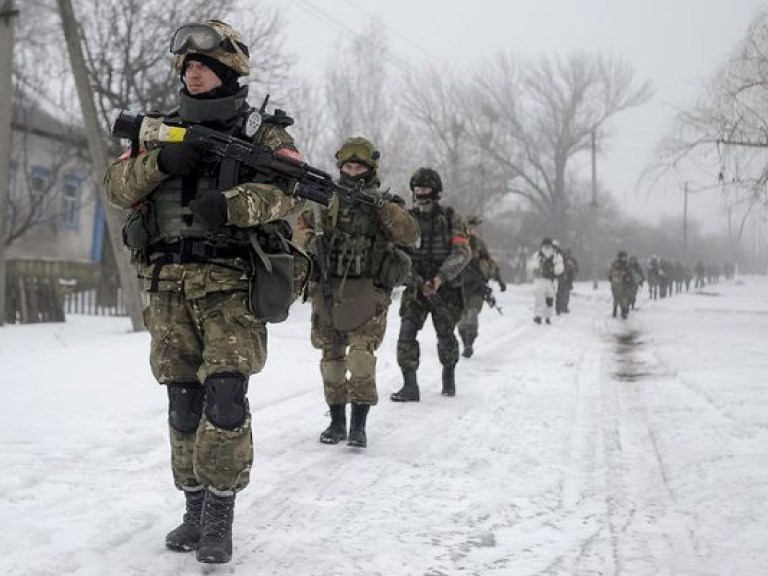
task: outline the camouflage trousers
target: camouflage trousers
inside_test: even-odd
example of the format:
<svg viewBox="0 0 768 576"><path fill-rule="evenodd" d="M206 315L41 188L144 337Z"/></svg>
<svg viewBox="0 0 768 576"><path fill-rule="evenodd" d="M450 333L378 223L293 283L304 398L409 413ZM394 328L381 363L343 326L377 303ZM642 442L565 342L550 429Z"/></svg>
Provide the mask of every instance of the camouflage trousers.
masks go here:
<svg viewBox="0 0 768 576"><path fill-rule="evenodd" d="M403 293L399 312L401 319L401 326L397 346L397 362L402 369L417 369L420 363L420 346L416 337L430 315L437 338L437 350L440 363L445 366L454 366L459 361L459 344L454 332L463 312L464 304L461 288L442 287L438 292L440 300L437 304L426 299L416 287L409 286Z"/></svg>
<svg viewBox="0 0 768 576"><path fill-rule="evenodd" d="M336 330L325 314L320 313L318 307L324 305L321 297L314 298L311 325L311 342L314 347L322 351L320 370L323 381L325 401L329 404L344 404L349 403L375 405L379 402L376 383L376 360L375 352L383 341L386 332L388 311L392 300L389 293L383 290L376 290L375 314L358 327L352 330L342 331Z"/></svg>
<svg viewBox="0 0 768 576"><path fill-rule="evenodd" d="M233 291L211 292L199 298L189 299L179 292L158 292L149 294L149 305L144 312L145 324L151 335L150 363L153 374L160 384L185 384L202 386L208 376L230 372L247 377L262 370L267 358L267 331L264 323L253 316L248 309L246 291ZM195 433L184 434L170 428L171 459L174 482L178 488L197 486L210 486L220 491L241 490L248 484L253 457L253 447L250 416L246 415L245 423L232 431L216 427L203 415Z"/></svg>
<svg viewBox="0 0 768 576"><path fill-rule="evenodd" d="M458 331L462 341L465 346L472 346L478 335L479 329L479 315L482 309L484 302L482 294L471 294L466 300L464 309L458 324Z"/></svg>

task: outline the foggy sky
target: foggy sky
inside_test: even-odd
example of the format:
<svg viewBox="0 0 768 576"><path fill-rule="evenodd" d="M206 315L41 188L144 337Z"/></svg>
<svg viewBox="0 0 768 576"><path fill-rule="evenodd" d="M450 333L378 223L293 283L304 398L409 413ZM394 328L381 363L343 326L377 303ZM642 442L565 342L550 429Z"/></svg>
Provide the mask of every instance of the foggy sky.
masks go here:
<svg viewBox="0 0 768 576"><path fill-rule="evenodd" d="M660 215L682 216L682 184L668 183L664 188L657 186L651 190L647 182L638 183L638 179L653 157L654 146L666 131L677 110L690 106L702 93L702 89L747 30L750 21L768 4L758 0L477 0L473 2L445 2L433 0L296 0L292 3L265 0L286 14L287 49L296 55L299 69L311 74L323 67L334 46L346 37L365 28L373 17L384 24L394 54L414 64L428 62L464 65L499 51L511 51L526 56L565 54L575 50L610 51L634 64L638 81L651 80L654 96L649 103L620 114L609 125L612 135L598 161L598 177L603 190L610 191L630 214L653 223ZM723 230L726 224L719 196L714 191L689 198L689 214L711 230Z"/></svg>

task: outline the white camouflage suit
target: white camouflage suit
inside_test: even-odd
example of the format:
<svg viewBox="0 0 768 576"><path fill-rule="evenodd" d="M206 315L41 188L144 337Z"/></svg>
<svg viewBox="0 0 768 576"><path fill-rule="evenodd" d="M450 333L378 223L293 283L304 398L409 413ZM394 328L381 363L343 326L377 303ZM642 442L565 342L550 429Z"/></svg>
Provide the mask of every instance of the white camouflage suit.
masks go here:
<svg viewBox="0 0 768 576"><path fill-rule="evenodd" d="M561 255L550 245L545 245L533 254L528 263L528 271L533 276L534 290L534 318L544 319L548 321L551 317L558 284L557 277L564 272L564 263Z"/></svg>

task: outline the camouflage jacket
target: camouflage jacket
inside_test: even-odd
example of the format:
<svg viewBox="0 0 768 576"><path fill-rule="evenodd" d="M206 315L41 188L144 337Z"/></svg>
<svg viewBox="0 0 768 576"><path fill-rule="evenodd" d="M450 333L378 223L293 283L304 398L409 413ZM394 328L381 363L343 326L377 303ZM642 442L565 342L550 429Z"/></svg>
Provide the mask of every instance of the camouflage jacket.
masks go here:
<svg viewBox="0 0 768 576"><path fill-rule="evenodd" d="M136 258L137 275L144 280L145 288L150 289L153 271L156 275L155 283L159 291L179 291L191 298L199 297L211 292L238 289L247 289L251 263L245 258L224 258L181 264L167 264L156 270L153 264L153 253L151 247L147 251L147 258ZM173 177L161 171L158 166L159 148L148 145L147 149L143 150L134 158L125 153L107 169L104 179L107 200L114 206L126 209L145 199L151 199L154 192L168 179ZM221 191L226 199L227 215L226 225L244 229L250 229L269 222L281 219L303 206L300 200L288 195L275 185L268 183L243 182L228 190ZM251 140L268 148L297 154L292 137L286 130L284 122L273 122L270 116L266 116ZM249 114L253 109L247 106L241 114Z"/></svg>
<svg viewBox="0 0 768 576"><path fill-rule="evenodd" d="M477 234L469 234L469 240L472 256L464 275L464 289L474 293L482 294L489 280L494 280L500 283L503 283L498 265L491 255L485 242Z"/></svg>
<svg viewBox="0 0 768 576"><path fill-rule="evenodd" d="M330 208L317 207L315 211L306 210L301 214L294 238L299 246L316 255L315 237L317 231L321 231L326 242L331 276L336 278L375 277L381 266L381 261L392 245L406 246L415 243L419 237L419 225L404 206L404 201L397 196L379 191L377 183L372 183L359 192L368 202L356 202L353 194L348 197L336 196Z"/></svg>

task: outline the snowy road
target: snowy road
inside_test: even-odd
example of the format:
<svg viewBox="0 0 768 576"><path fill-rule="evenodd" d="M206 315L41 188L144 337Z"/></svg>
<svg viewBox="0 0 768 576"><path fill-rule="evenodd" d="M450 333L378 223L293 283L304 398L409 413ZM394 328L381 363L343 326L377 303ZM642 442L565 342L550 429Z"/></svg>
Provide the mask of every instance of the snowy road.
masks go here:
<svg viewBox="0 0 768 576"><path fill-rule="evenodd" d="M640 309L626 321L611 319L606 283L595 293L587 283L577 285L570 313L547 327L530 322L531 287L517 286L498 296L505 315L485 309L475 356L458 364L456 398L441 397L434 335L430 327L422 334L421 403L393 404L387 398L401 383L394 350L399 323L396 304L378 365L380 404L370 412L367 450L318 444L317 436L327 423L315 351L308 346L308 306L297 306L288 322L271 328L268 369L250 381L257 458L250 487L238 496L235 523L235 555L232 564L212 568L163 548L164 533L179 520L182 500L170 485L164 392L153 383L146 364L147 335L126 333L126 321L75 317L64 325L0 327L0 366L3 376L4 415L0 424L0 519L0 573L14 576L235 574L280 576L619 575L762 576L768 573L768 425L768 280L751 278L656 302L640 301Z"/></svg>

